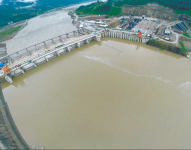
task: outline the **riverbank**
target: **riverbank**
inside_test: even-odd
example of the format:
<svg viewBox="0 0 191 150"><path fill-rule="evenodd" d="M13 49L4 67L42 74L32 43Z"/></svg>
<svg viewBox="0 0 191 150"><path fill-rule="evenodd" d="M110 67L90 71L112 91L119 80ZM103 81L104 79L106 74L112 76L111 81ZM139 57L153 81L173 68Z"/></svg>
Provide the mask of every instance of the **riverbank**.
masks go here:
<svg viewBox="0 0 191 150"><path fill-rule="evenodd" d="M182 46L181 44L181 48L176 46L172 44L169 44L164 42L151 39L147 41L146 44L147 45L148 45L158 48L162 50L166 50L180 55L185 56L187 57L188 53L184 46L183 47L183 43L181 41Z"/></svg>
<svg viewBox="0 0 191 150"><path fill-rule="evenodd" d="M6 40L7 39L14 33L18 31L20 31L18 30L22 27L20 26L16 27L15 27L4 31L0 33L0 41Z"/></svg>
<svg viewBox="0 0 191 150"><path fill-rule="evenodd" d="M1 84L0 87L0 140L1 138L0 145L0 149L29 149L28 145L22 137L16 126L12 117L8 106L4 98L3 91L2 93Z"/></svg>
<svg viewBox="0 0 191 150"><path fill-rule="evenodd" d="M11 39L19 33L23 28L27 26L28 20L25 21L25 22L19 25L18 24L20 23L13 24L15 25L10 25L9 27L5 27L2 29L5 29L1 32L0 33L0 43L4 41L10 40Z"/></svg>

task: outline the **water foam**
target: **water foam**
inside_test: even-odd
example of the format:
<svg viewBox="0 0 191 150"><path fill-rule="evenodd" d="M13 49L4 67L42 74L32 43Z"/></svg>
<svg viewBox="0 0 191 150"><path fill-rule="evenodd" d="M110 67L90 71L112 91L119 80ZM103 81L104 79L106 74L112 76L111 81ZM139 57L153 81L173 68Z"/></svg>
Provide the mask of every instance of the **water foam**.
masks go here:
<svg viewBox="0 0 191 150"><path fill-rule="evenodd" d="M166 83L172 82L170 80L166 80L161 77L154 76L150 75L146 75L136 74L127 70L124 68L117 66L113 64L112 65L110 61L109 60L111 59L107 58L99 57L90 56L86 54L82 53L84 52L79 52L80 55L88 59L102 63L108 66L116 69L127 73L137 77L142 77L151 78L162 81Z"/></svg>
<svg viewBox="0 0 191 150"><path fill-rule="evenodd" d="M190 87L191 87L191 82L187 81L187 82L181 84L180 87L182 88L186 88L186 89Z"/></svg>

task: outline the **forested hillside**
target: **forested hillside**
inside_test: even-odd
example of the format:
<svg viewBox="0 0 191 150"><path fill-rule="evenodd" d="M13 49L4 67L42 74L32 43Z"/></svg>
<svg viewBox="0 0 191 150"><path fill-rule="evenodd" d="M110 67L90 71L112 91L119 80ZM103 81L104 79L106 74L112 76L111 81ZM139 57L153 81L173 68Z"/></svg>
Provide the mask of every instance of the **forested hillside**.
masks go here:
<svg viewBox="0 0 191 150"><path fill-rule="evenodd" d="M100 2L96 2L98 3L93 3L87 6L82 6L77 9L76 13L79 15L89 14L102 15L108 14L109 15L120 15L121 13L121 8L112 6L112 4L110 3Z"/></svg>
<svg viewBox="0 0 191 150"><path fill-rule="evenodd" d="M80 14L107 14L107 15L111 14L115 15L119 15L120 10L121 6L126 5L144 5L148 3L157 3L164 6L172 8L176 13L181 14L186 14L190 16L191 16L191 0L118 0L112 1L114 0L108 0L108 2L106 3L101 2L95 3L91 5L87 6L81 6L78 10L77 8L77 13ZM114 7L119 9L115 12L117 13L113 12L112 13L112 9L110 9ZM106 12L104 8L107 8L107 10Z"/></svg>
<svg viewBox="0 0 191 150"><path fill-rule="evenodd" d="M163 5L170 7L174 9L187 10L191 10L191 0L117 0L116 2L115 0L115 5L117 6L121 6L125 4L134 5L143 5L149 3L156 2Z"/></svg>
<svg viewBox="0 0 191 150"><path fill-rule="evenodd" d="M164 6L167 6L175 10L176 13L183 14L187 14L191 16L191 0L119 0L115 1L114 5L117 6L122 6L126 4L131 5L144 5L148 3L158 3Z"/></svg>

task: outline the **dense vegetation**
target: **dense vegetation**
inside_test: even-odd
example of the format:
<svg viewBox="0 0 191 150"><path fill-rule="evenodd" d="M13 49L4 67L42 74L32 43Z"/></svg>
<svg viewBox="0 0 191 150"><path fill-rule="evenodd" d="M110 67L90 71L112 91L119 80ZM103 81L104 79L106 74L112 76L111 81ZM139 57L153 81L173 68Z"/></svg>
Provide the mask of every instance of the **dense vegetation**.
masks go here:
<svg viewBox="0 0 191 150"><path fill-rule="evenodd" d="M99 3L93 3L87 6L82 6L78 8L77 13L78 15L91 14L107 14L109 11L111 7L112 6L106 3L101 3L101 2Z"/></svg>
<svg viewBox="0 0 191 150"><path fill-rule="evenodd" d="M121 14L121 9L120 7L116 7L112 6L112 4L111 3L99 2L97 3L93 3L87 6L82 6L78 8L76 12L79 15L92 14L99 15L97 14L102 15L108 14L110 16L116 16Z"/></svg>
<svg viewBox="0 0 191 150"><path fill-rule="evenodd" d="M181 48L185 56L187 56L187 51L182 41L179 42L179 43L181 46Z"/></svg>
<svg viewBox="0 0 191 150"><path fill-rule="evenodd" d="M17 32L21 27L22 26L18 26L18 27L11 28L7 30L0 33L0 40L3 40L11 36L12 34Z"/></svg>
<svg viewBox="0 0 191 150"><path fill-rule="evenodd" d="M121 14L121 8L117 7L113 7L113 5L110 9L109 13L107 14L110 16L116 16Z"/></svg>
<svg viewBox="0 0 191 150"><path fill-rule="evenodd" d="M175 10L176 13L185 14L189 14L191 17L191 1L189 0L119 0L115 1L115 6L121 6L126 4L131 5L144 5L148 3L158 3L162 5L167 6Z"/></svg>
<svg viewBox="0 0 191 150"><path fill-rule="evenodd" d="M121 6L126 5L124 4L131 5L144 5L148 3L158 3L161 5L166 6L171 8L176 12L174 13L182 14L186 14L190 16L191 16L191 0L108 0L108 2L107 3L99 2L86 6L82 6L77 9L77 14L105 14L110 16L111 15L117 16L118 15L121 13Z"/></svg>
<svg viewBox="0 0 191 150"><path fill-rule="evenodd" d="M175 46L171 44L166 43L164 42L151 39L145 44L159 48L163 50L171 51L172 52L185 56L187 56L187 50L185 48L183 43L181 42L180 41L181 48Z"/></svg>
<svg viewBox="0 0 191 150"><path fill-rule="evenodd" d="M191 38L191 36L186 32L184 32L183 35L189 38Z"/></svg>
<svg viewBox="0 0 191 150"><path fill-rule="evenodd" d="M85 0L46 0L39 0L35 2L27 2L29 3L20 2L17 0L3 0L2 4L0 6L0 27L8 25L8 22L16 22L28 19L34 17L47 11L54 8L61 7L85 1Z"/></svg>

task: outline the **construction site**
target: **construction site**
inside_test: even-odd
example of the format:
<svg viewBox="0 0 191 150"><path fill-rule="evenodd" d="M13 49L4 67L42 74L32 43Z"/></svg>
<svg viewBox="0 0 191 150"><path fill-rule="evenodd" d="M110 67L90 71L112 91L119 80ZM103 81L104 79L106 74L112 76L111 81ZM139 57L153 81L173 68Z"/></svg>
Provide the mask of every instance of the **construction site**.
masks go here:
<svg viewBox="0 0 191 150"><path fill-rule="evenodd" d="M106 20L105 16L99 16L101 15L95 16L91 15L91 16L82 17L78 17L78 19L81 25L77 26L80 28L81 27L96 28L103 28L114 29L122 31L127 31L132 33L136 35L140 32L141 32L143 37L147 37L153 39L173 44L177 46L179 45L180 37L184 37L182 33L188 33L189 36L191 36L191 31L189 26L183 21L177 21L179 20L174 21L159 19L149 17L145 15L137 16L126 16L124 15L120 17L108 18ZM186 50L187 48L190 52L190 46L187 41L191 43L191 39L187 37L184 38L181 38L182 39L187 39L186 41L184 40L181 41L185 44Z"/></svg>

